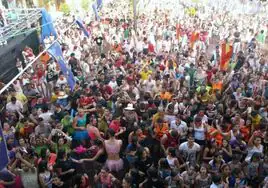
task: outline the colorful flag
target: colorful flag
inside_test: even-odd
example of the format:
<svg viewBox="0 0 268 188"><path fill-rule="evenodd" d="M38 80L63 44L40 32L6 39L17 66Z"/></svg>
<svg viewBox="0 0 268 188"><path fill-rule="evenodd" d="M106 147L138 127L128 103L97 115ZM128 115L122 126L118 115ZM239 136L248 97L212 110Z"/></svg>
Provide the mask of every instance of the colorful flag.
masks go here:
<svg viewBox="0 0 268 188"><path fill-rule="evenodd" d="M221 55L220 66L220 70L223 71L227 70L230 61L232 56L233 48L228 42L223 42L221 45Z"/></svg>
<svg viewBox="0 0 268 188"><path fill-rule="evenodd" d="M3 135L2 127L0 124L0 171L5 168L8 164L9 161L8 156L7 148L4 136Z"/></svg>
<svg viewBox="0 0 268 188"><path fill-rule="evenodd" d="M58 42L54 42L54 43L48 50L48 51L56 60L60 67L60 69L65 76L72 91L73 91L74 88L76 83L75 80L74 76L71 70L67 68L66 64L64 60L60 44Z"/></svg>
<svg viewBox="0 0 268 188"><path fill-rule="evenodd" d="M82 21L83 20L77 19L76 22L80 28L80 30L81 28L85 36L87 36L89 39L89 34Z"/></svg>
<svg viewBox="0 0 268 188"><path fill-rule="evenodd" d="M47 13L46 9L43 8L41 11L42 16L42 20L41 24L42 22L41 33L41 37L42 43L44 39L52 34L56 39L57 37L56 30L55 30L52 20L51 16Z"/></svg>

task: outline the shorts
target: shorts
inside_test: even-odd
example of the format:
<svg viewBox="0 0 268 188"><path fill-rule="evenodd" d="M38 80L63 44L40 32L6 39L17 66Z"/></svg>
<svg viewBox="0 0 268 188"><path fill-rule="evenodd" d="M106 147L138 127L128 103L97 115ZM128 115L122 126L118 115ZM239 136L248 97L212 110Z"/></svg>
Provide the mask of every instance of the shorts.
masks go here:
<svg viewBox="0 0 268 188"><path fill-rule="evenodd" d="M195 139L195 142L201 146L207 145L206 144L206 140L199 140Z"/></svg>

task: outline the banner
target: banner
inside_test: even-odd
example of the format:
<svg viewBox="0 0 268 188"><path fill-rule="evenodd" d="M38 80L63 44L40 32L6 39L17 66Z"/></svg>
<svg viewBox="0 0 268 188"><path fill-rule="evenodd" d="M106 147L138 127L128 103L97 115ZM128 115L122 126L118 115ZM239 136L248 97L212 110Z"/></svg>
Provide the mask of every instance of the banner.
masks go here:
<svg viewBox="0 0 268 188"><path fill-rule="evenodd" d="M9 161L8 156L6 143L5 138L4 139L1 123L0 125L0 171L5 168L8 164Z"/></svg>
<svg viewBox="0 0 268 188"><path fill-rule="evenodd" d="M95 16L95 19L98 21L100 21L100 15L99 17L98 12L96 4L94 3L92 6Z"/></svg>
<svg viewBox="0 0 268 188"><path fill-rule="evenodd" d="M83 20L77 19L76 22L80 28L80 30L81 28L85 36L89 38L89 34L82 21Z"/></svg>
<svg viewBox="0 0 268 188"><path fill-rule="evenodd" d="M99 10L102 6L102 0L97 0L97 9Z"/></svg>
<svg viewBox="0 0 268 188"><path fill-rule="evenodd" d="M43 43L44 38L51 35L52 34L56 39L57 37L56 30L55 30L52 20L51 16L47 13L46 9L43 8L41 11L42 15L42 20L41 25L42 23L41 32L41 41L42 39L41 43Z"/></svg>
<svg viewBox="0 0 268 188"><path fill-rule="evenodd" d="M60 44L57 42L55 42L48 50L48 51L56 60L59 65L62 72L65 76L72 91L73 91L74 88L76 83L75 80L74 76L71 70L68 69L64 60Z"/></svg>

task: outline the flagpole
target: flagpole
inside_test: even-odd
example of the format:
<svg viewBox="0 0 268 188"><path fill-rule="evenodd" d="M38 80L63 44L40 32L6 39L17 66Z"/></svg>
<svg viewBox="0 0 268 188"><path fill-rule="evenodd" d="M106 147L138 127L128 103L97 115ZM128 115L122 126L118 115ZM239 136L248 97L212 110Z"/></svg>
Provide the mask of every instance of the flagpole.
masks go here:
<svg viewBox="0 0 268 188"><path fill-rule="evenodd" d="M18 79L27 69L31 67L33 63L37 61L41 55L47 51L51 46L59 40L59 37L57 37L51 44L35 57L35 59L34 59L29 63L28 63L26 67L21 71L8 83L0 90L0 94L1 94L7 89L8 89L9 86L13 84L12 83ZM75 23L75 21L63 32L63 33L67 32Z"/></svg>

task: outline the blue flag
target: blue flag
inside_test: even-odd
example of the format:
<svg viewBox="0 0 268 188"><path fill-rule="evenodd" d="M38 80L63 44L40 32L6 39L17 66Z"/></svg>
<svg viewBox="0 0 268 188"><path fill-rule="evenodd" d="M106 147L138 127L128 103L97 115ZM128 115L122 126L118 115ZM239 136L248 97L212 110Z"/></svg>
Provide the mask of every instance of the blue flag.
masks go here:
<svg viewBox="0 0 268 188"><path fill-rule="evenodd" d="M0 171L6 167L9 161L8 157L7 148L4 136L3 135L2 127L0 124Z"/></svg>
<svg viewBox="0 0 268 188"><path fill-rule="evenodd" d="M51 16L47 13L46 9L43 8L41 11L42 15L42 20L41 25L42 23L41 34L41 39L42 41L41 42L43 43L44 38L51 35L52 34L56 39L57 37L56 30L55 30L52 20Z"/></svg>
<svg viewBox="0 0 268 188"><path fill-rule="evenodd" d="M71 70L67 68L66 64L64 60L60 44L58 42L54 42L54 43L48 50L49 53L55 58L59 65L62 72L65 76L72 91L73 91L74 88L76 83L75 80L74 76Z"/></svg>
<svg viewBox="0 0 268 188"><path fill-rule="evenodd" d="M102 4L102 0L97 0L97 9L99 10L101 8Z"/></svg>
<svg viewBox="0 0 268 188"><path fill-rule="evenodd" d="M96 20L99 21L100 21L100 16L99 18L97 7L95 3L92 5L92 6L95 16Z"/></svg>
<svg viewBox="0 0 268 188"><path fill-rule="evenodd" d="M89 34L85 27L83 23L80 19L77 19L76 22L80 28L80 30L81 28L85 36L87 36L89 39Z"/></svg>

